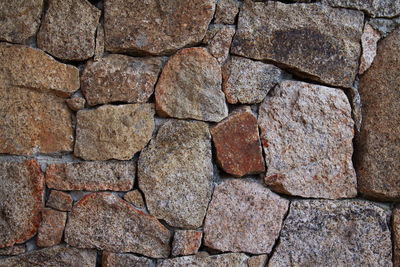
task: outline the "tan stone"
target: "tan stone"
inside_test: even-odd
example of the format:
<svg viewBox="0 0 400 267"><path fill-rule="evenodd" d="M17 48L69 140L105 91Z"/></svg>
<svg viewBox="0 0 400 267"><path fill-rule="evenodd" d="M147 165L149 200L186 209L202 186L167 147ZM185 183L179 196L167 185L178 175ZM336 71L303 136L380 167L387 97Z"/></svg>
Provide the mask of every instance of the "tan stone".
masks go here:
<svg viewBox="0 0 400 267"><path fill-rule="evenodd" d="M393 260L393 266L396 267L400 266L400 210L399 206L396 206L393 211L392 218L392 227L393 235L392 233L393 239L393 253L394 251Z"/></svg>
<svg viewBox="0 0 400 267"><path fill-rule="evenodd" d="M214 17L214 22L218 24L220 23L223 24L235 24L235 20L236 16L239 12L240 2L237 0L219 0L217 3L216 11Z"/></svg>
<svg viewBox="0 0 400 267"><path fill-rule="evenodd" d="M96 30L96 39L94 57L94 61L98 61L99 60L103 57L105 48L105 43L104 28L102 24L100 23L99 23Z"/></svg>
<svg viewBox="0 0 400 267"><path fill-rule="evenodd" d="M326 0L322 1L334 7L341 7L351 9L355 9L360 10L366 12L369 16L376 17L394 17L400 15L400 2L395 0L337 0Z"/></svg>
<svg viewBox="0 0 400 267"><path fill-rule="evenodd" d="M140 257L130 254L114 253L106 251L105 250L102 254L102 267L125 267L129 266L136 267L148 267L153 266L153 262L152 260L145 257Z"/></svg>
<svg viewBox="0 0 400 267"><path fill-rule="evenodd" d="M139 190L134 190L126 193L123 198L126 201L141 209L145 209L146 207L142 195Z"/></svg>
<svg viewBox="0 0 400 267"><path fill-rule="evenodd" d="M7 247L3 248L0 249L0 256L14 256L22 254L26 252L26 245L24 244L20 245L15 245L11 247Z"/></svg>
<svg viewBox="0 0 400 267"><path fill-rule="evenodd" d="M364 29L363 34L361 38L362 50L362 54L360 59L359 74L363 74L371 65L376 55L377 45L377 44L381 37L379 32L377 30L373 29L371 25L367 23L366 23L364 27Z"/></svg>
<svg viewBox="0 0 400 267"><path fill-rule="evenodd" d="M72 196L67 193L55 190L51 190L49 197L47 201L46 206L62 211L71 211L73 202Z"/></svg>
<svg viewBox="0 0 400 267"><path fill-rule="evenodd" d="M248 262L248 267L265 267L268 259L268 255L259 255L257 256L253 256L248 259L247 264Z"/></svg>
<svg viewBox="0 0 400 267"><path fill-rule="evenodd" d="M207 253L199 253L199 254L192 256L179 257L170 259L162 260L156 267L183 267L187 266L206 267L220 267L224 266L228 267L232 266L237 267L248 267L247 262L248 257L246 254L238 253L229 253L209 256Z"/></svg>
<svg viewBox="0 0 400 267"><path fill-rule="evenodd" d="M42 220L39 227L37 236L36 241L37 246L42 247L47 247L56 245L60 243L62 238L63 233L67 217L67 213L55 210L48 208L44 208L42 211Z"/></svg>
<svg viewBox="0 0 400 267"><path fill-rule="evenodd" d="M177 230L174 235L174 239L172 245L172 255L175 256L183 256L195 254L197 253L201 245L202 236L202 232L201 231L191 230Z"/></svg>
<svg viewBox="0 0 400 267"><path fill-rule="evenodd" d="M232 40L235 33L235 26L221 25L210 25L209 29L206 36L207 40L207 48L210 54L215 57L220 64L226 61L229 55L229 51L231 46Z"/></svg>
<svg viewBox="0 0 400 267"><path fill-rule="evenodd" d="M71 110L76 111L83 109L85 106L86 100L84 98L80 97L72 97L74 98L66 99L66 103Z"/></svg>

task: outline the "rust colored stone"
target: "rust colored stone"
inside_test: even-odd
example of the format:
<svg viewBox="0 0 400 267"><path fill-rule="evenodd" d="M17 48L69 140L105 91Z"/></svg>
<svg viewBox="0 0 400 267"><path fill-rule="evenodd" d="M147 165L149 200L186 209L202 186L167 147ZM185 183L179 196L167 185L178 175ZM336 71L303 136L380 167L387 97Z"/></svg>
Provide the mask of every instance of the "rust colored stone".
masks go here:
<svg viewBox="0 0 400 267"><path fill-rule="evenodd" d="M60 191L55 190L51 190L49 197L47 201L46 206L62 211L71 211L73 202L72 196L67 193Z"/></svg>
<svg viewBox="0 0 400 267"><path fill-rule="evenodd" d="M200 247L203 234L201 231L191 230L178 230L176 231L175 232L174 239L172 245L172 255L175 256L183 256L195 254L197 253Z"/></svg>
<svg viewBox="0 0 400 267"><path fill-rule="evenodd" d="M396 267L400 266L400 206L396 206L393 211L392 216L392 229L393 235L392 233L393 239L393 253L394 251L393 260L393 266Z"/></svg>
<svg viewBox="0 0 400 267"><path fill-rule="evenodd" d="M62 238L63 233L67 217L67 213L55 210L48 208L44 208L42 211L42 220L39 227L37 236L36 241L37 246L42 247L47 247L56 245L60 243Z"/></svg>

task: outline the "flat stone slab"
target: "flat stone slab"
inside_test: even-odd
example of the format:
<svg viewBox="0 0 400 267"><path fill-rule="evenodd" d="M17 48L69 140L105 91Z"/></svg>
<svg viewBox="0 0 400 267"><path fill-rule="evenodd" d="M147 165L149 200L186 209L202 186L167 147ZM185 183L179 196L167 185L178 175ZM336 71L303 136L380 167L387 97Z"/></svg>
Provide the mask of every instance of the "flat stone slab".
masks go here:
<svg viewBox="0 0 400 267"><path fill-rule="evenodd" d="M217 255L210 256L206 253L203 252L193 256L178 257L176 258L163 260L158 263L156 267L168 267L187 266L210 267L233 266L238 267L248 267L247 263L248 255L241 253L229 253Z"/></svg>

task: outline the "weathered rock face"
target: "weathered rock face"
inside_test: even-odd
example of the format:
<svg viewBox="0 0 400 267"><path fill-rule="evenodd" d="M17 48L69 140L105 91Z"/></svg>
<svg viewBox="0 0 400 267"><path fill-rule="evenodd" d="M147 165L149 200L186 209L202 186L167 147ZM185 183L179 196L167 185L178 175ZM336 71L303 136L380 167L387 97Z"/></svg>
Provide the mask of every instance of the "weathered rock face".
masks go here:
<svg viewBox="0 0 400 267"><path fill-rule="evenodd" d="M0 161L0 230L0 248L12 246L16 243L21 243L34 236L38 228L40 221L40 214L43 204L44 179L39 166L35 160L28 160L21 162L14 162Z"/></svg>
<svg viewBox="0 0 400 267"><path fill-rule="evenodd" d="M40 19L43 7L43 0L16 0L12 1L1 1L0 6L0 40L15 43L26 43L29 38L33 37L36 33L39 27L40 23Z"/></svg>
<svg viewBox="0 0 400 267"><path fill-rule="evenodd" d="M394 267L396 267L400 265L400 208L398 205L393 211L392 217L393 245L393 251L394 253L393 258L394 262L393 263Z"/></svg>
<svg viewBox="0 0 400 267"><path fill-rule="evenodd" d="M48 8L41 25L37 38L38 47L43 50L58 58L66 60L86 60L94 55L95 45L95 38L96 28L100 18L101 12L86 0L50 0L48 3Z"/></svg>
<svg viewBox="0 0 400 267"><path fill-rule="evenodd" d="M73 200L71 196L67 193L55 190L51 190L49 197L46 203L46 206L50 207L57 210L64 211L70 211L72 208Z"/></svg>
<svg viewBox="0 0 400 267"><path fill-rule="evenodd" d="M248 106L235 111L230 116L219 123L211 129L212 138L216 151L216 156L219 166L226 172L235 176L240 177L249 174L261 173L265 171L264 161L262 153L258 129L257 120Z"/></svg>
<svg viewBox="0 0 400 267"><path fill-rule="evenodd" d="M265 267L268 259L268 256L266 255L260 255L256 256L253 256L248 259L247 264L248 262L248 267Z"/></svg>
<svg viewBox="0 0 400 267"><path fill-rule="evenodd" d="M56 245L60 243L62 238L63 233L67 217L67 213L47 208L42 210L42 220L39 227L37 236L36 241L37 246L42 247L47 247Z"/></svg>
<svg viewBox="0 0 400 267"><path fill-rule="evenodd" d="M399 74L400 68L400 28L399 28L379 43L377 55L371 67L360 80L360 90L361 100L363 104L362 112L363 122L359 139L358 138L357 165L359 190L366 196L383 200L400 200L400 178L399 174L400 166L400 145L399 141L400 131L400 78Z"/></svg>
<svg viewBox="0 0 400 267"><path fill-rule="evenodd" d="M373 29L371 25L367 23L366 22L361 40L362 48L362 55L360 59L359 74L361 74L365 72L371 65L376 55L377 45L377 44L381 37L379 32L377 30Z"/></svg>
<svg viewBox="0 0 400 267"><path fill-rule="evenodd" d="M217 255L209 256L205 253L203 253L192 256L179 257L171 259L163 260L156 267L168 267L187 266L210 267L231 266L240 267L248 267L247 262L248 257L244 254L240 253L229 253Z"/></svg>
<svg viewBox="0 0 400 267"><path fill-rule="evenodd" d="M131 254L127 254L115 253L104 251L102 254L102 267L124 267L129 266L148 267L153 266L153 262L152 260L145 257L139 257Z"/></svg>
<svg viewBox="0 0 400 267"><path fill-rule="evenodd" d="M278 68L272 65L263 63L240 57L233 56L223 68L223 90L229 104L253 104L262 102L268 93L281 79L282 71Z"/></svg>
<svg viewBox="0 0 400 267"><path fill-rule="evenodd" d="M169 54L183 47L200 43L204 36L215 11L215 0L197 0L187 1L183 0L163 2L152 0L148 1L136 0L132 1L118 0L109 0L105 2L105 18L105 40L106 50L114 52L126 52L158 55L165 54Z"/></svg>
<svg viewBox="0 0 400 267"><path fill-rule="evenodd" d="M140 190L134 190L126 193L123 198L126 201L141 209L145 209L146 207L142 195L139 191Z"/></svg>
<svg viewBox="0 0 400 267"><path fill-rule="evenodd" d="M156 108L159 115L185 119L193 119L218 122L228 115L228 110L221 87L222 80L220 67L216 59L211 56L204 48L188 48L180 51L169 59L162 72L156 87L155 93L156 101Z"/></svg>
<svg viewBox="0 0 400 267"><path fill-rule="evenodd" d="M275 252L269 262L269 266L294 266L293 263L299 266L367 266L392 266L391 257L391 248L390 231L387 225L390 215L388 210L377 205L368 202L347 200L343 201L315 200L292 201L289 214L285 221L280 237L280 241Z"/></svg>
<svg viewBox="0 0 400 267"><path fill-rule="evenodd" d="M154 127L154 108L153 104L131 104L117 106L105 105L93 110L82 110L77 113L77 121L76 140L74 154L86 160L103 160L112 159L127 160L133 157L133 155L144 147L151 138Z"/></svg>
<svg viewBox="0 0 400 267"><path fill-rule="evenodd" d="M136 167L134 162L104 161L106 162L98 161L58 164L50 164L46 170L46 183L49 188L60 190L80 190L97 191L102 190L125 191L131 190L134 184Z"/></svg>
<svg viewBox="0 0 400 267"><path fill-rule="evenodd" d="M94 105L120 101L130 103L145 103L154 92L154 88L158 75L161 70L162 62L161 58L136 58L122 55L112 54L100 59L97 61L89 61L86 65L85 69L81 77L82 90L89 105Z"/></svg>
<svg viewBox="0 0 400 267"><path fill-rule="evenodd" d="M121 199L110 193L94 193L86 196L77 203L70 214L65 231L65 240L69 245L86 248L95 248L115 252L133 252L156 258L161 258L168 257L170 249L169 243L171 236L169 230L159 223L157 219L136 209Z"/></svg>
<svg viewBox="0 0 400 267"><path fill-rule="evenodd" d="M317 4L285 4L277 2L270 6L265 3L247 1L239 15L238 29L233 42L231 51L235 54L256 59L273 61L317 81L336 86L351 87L358 69L358 60L360 53L360 42L363 26L363 13L358 11L343 9L337 9Z"/></svg>
<svg viewBox="0 0 400 267"><path fill-rule="evenodd" d="M211 197L213 170L211 148L211 139L207 124L202 122L191 122L176 120L169 120L160 128L156 138L152 139L150 145L141 152L138 165L139 188L144 192L147 206L151 214L160 219L164 219L169 224L176 227L187 228L197 228L202 225L208 204Z"/></svg>
<svg viewBox="0 0 400 267"><path fill-rule="evenodd" d="M274 95L266 98L259 110L259 123L261 130L261 141L264 147L266 164L268 168L265 179L265 183L274 190L281 193L306 197L333 199L355 197L357 193L357 184L355 172L352 163L352 141L354 133L350 105L346 96L342 90L295 81L284 81L277 87Z"/></svg>
<svg viewBox="0 0 400 267"><path fill-rule="evenodd" d="M174 238L172 246L172 255L175 256L189 255L196 254L198 251L201 245L202 233L201 231L191 230L177 230L179 231L175 231Z"/></svg>
<svg viewBox="0 0 400 267"><path fill-rule="evenodd" d="M369 15L373 17L394 17L400 15L400 2L391 0L363 0L359 1L349 0L325 0L323 1L334 7L338 7L349 8L360 10L365 12Z"/></svg>
<svg viewBox="0 0 400 267"><path fill-rule="evenodd" d="M214 17L214 23L220 24L235 24L235 18L239 11L240 3L238 0L221 0L217 2L217 4L216 11Z"/></svg>
<svg viewBox="0 0 400 267"><path fill-rule="evenodd" d="M210 25L209 29L207 32L206 36L203 40L203 42L207 43L207 48L210 54L217 59L217 61L221 64L226 61L229 55L229 52L233 37L235 33L235 26L227 25Z"/></svg>
<svg viewBox="0 0 400 267"><path fill-rule="evenodd" d="M68 106L71 110L76 111L83 109L85 106L86 100L84 98L80 97L72 97L74 98L66 99L65 101Z"/></svg>
<svg viewBox="0 0 400 267"><path fill-rule="evenodd" d="M214 191L213 197L208 209L204 227L204 245L221 251L246 252L254 254L270 253L275 241L278 237L280 232L283 219L288 209L289 201L272 192L268 189L254 181L240 180L226 180L218 185Z"/></svg>
<svg viewBox="0 0 400 267"><path fill-rule="evenodd" d="M24 244L22 245L15 245L11 247L7 247L3 248L0 249L0 256L14 256L22 254L26 252L26 245Z"/></svg>

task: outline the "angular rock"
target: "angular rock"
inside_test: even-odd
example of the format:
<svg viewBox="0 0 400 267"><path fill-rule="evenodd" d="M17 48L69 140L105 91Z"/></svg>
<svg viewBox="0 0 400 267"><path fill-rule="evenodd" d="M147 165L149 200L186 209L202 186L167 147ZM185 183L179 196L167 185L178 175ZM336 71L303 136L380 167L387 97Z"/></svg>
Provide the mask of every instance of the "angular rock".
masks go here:
<svg viewBox="0 0 400 267"><path fill-rule="evenodd" d="M71 110L76 111L83 109L85 106L86 100L84 98L80 97L72 97L74 98L66 99L66 103Z"/></svg>
<svg viewBox="0 0 400 267"><path fill-rule="evenodd" d="M55 267L76 266L89 267L96 266L96 250L81 249L69 247L63 245L55 246L39 250L36 250L22 255L14 257L0 259L0 266L50 266Z"/></svg>
<svg viewBox="0 0 400 267"><path fill-rule="evenodd" d="M84 162L57 164L49 164L46 170L46 183L49 188L66 191L75 190L80 190L97 191L101 190L124 191L131 190L134 184L136 167L134 162L104 161L97 161L87 162Z"/></svg>
<svg viewBox="0 0 400 267"><path fill-rule="evenodd" d="M37 236L36 241L37 246L42 247L47 247L56 245L60 243L62 238L63 233L67 217L67 213L55 210L48 208L44 208L42 211L42 220L39 227Z"/></svg>
<svg viewBox="0 0 400 267"><path fill-rule="evenodd" d="M101 11L93 6L88 0L50 0L48 4L48 8L43 20L37 36L37 43L39 48L58 58L65 60L71 60L80 61L88 59L94 55L95 45L95 40L96 28L98 24L101 13Z"/></svg>
<svg viewBox="0 0 400 267"><path fill-rule="evenodd" d="M171 238L171 233L155 218L136 209L118 197L110 193L94 193L86 196L75 205L69 216L65 231L65 240L69 245L74 246L88 248L96 248L102 250L107 250L113 252L132 252L155 258L164 258L168 257L170 250L169 242Z"/></svg>
<svg viewBox="0 0 400 267"><path fill-rule="evenodd" d="M257 119L253 114L249 106L234 111L230 116L219 123L211 129L212 138L216 151L216 158L219 165L224 171L235 176L240 177L249 174L261 173L265 171L264 160L262 152L258 128Z"/></svg>
<svg viewBox="0 0 400 267"><path fill-rule="evenodd" d="M156 104L156 108L159 115L185 119L189 118L193 119L218 122L228 115L228 109L226 104L224 95L221 89L221 70L217 60L210 55L204 48L188 48L180 51L171 57L163 69L155 90Z"/></svg>
<svg viewBox="0 0 400 267"><path fill-rule="evenodd" d="M235 180L227 180L223 182L215 188L207 213L204 225L204 244L208 247L222 251L245 252L256 254L270 253L275 242L279 235L283 219L288 209L289 201L272 192L260 184L254 181L233 179Z"/></svg>
<svg viewBox="0 0 400 267"><path fill-rule="evenodd" d="M12 246L17 243L22 243L34 236L39 226L40 220L40 213L43 205L44 179L38 163L34 160L28 160L20 162L16 162L0 161L0 230L0 248Z"/></svg>
<svg viewBox="0 0 400 267"><path fill-rule="evenodd" d="M123 198L126 201L141 209L145 209L146 207L142 195L139 190L134 190L126 193Z"/></svg>
<svg viewBox="0 0 400 267"><path fill-rule="evenodd" d="M377 45L377 44L381 37L379 32L377 30L373 29L371 25L367 23L366 22L364 29L363 34L361 38L362 50L362 54L360 59L359 74L363 74L371 65L376 55Z"/></svg>
<svg viewBox="0 0 400 267"><path fill-rule="evenodd" d="M328 4L334 7L338 7L349 8L360 10L366 12L369 16L374 17L394 17L400 15L400 2L391 0L355 0L357 1L351 0L323 0Z"/></svg>
<svg viewBox="0 0 400 267"><path fill-rule="evenodd" d="M139 257L131 254L127 254L115 253L104 251L102 254L102 267L124 267L129 266L148 267L153 266L153 262L152 260L145 257Z"/></svg>
<svg viewBox="0 0 400 267"><path fill-rule="evenodd" d="M392 217L393 245L393 253L394 251L393 259L393 263L394 267L400 266L400 209L398 205L393 211Z"/></svg>
<svg viewBox="0 0 400 267"><path fill-rule="evenodd" d="M74 152L75 156L80 157L86 160L105 160L109 159L128 160L132 158L136 152L140 151L147 143L151 138L154 127L154 108L153 104L131 104L117 106L105 105L93 110L82 110L77 112L77 122L76 139Z"/></svg>
<svg viewBox="0 0 400 267"><path fill-rule="evenodd" d="M123 55L112 54L95 61L89 61L86 65L85 69L81 77L81 82L82 90L89 105L94 105L114 102L141 103L145 103L153 93L156 81L161 70L162 62L161 58L136 58Z"/></svg>
<svg viewBox="0 0 400 267"><path fill-rule="evenodd" d="M99 60L103 57L105 48L105 43L104 28L100 22L96 30L96 40L94 56L94 61L98 61Z"/></svg>
<svg viewBox="0 0 400 267"><path fill-rule="evenodd" d="M104 13L105 41L106 50L113 52L123 52L158 55L165 54L170 54L183 47L190 46L200 43L204 36L215 11L215 0L195 0L189 1L181 0L165 2L161 2L157 0L144 1L140 0L127 1L123 0L108 0L105 3Z"/></svg>
<svg viewBox="0 0 400 267"><path fill-rule="evenodd" d="M378 48L377 55L372 65L369 69L362 77L360 81L360 92L362 104L362 122L360 135L357 144L356 165L358 176L358 181L359 191L365 196L381 200L400 201L400 178L399 174L400 166L400 145L399 141L400 131L400 78L399 74L400 68L400 27L379 43Z"/></svg>
<svg viewBox="0 0 400 267"><path fill-rule="evenodd" d="M265 179L265 183L274 190L281 193L305 197L334 199L355 197L357 193L357 183L352 161L353 148L352 143L354 132L353 127L354 123L351 117L351 107L343 90L294 81L284 81L275 90L275 95L266 98L259 110L259 124L261 131L261 141L264 148L266 164L268 168Z"/></svg>
<svg viewBox="0 0 400 267"><path fill-rule="evenodd" d="M389 210L369 202L353 200L334 201L328 200L303 200L299 201L292 201L289 214L285 221L280 237L280 241L267 266L279 266L302 266L392 266L391 258L392 254L390 231L388 227Z"/></svg>
<svg viewBox="0 0 400 267"><path fill-rule="evenodd" d="M389 34L400 25L400 17L396 17L398 18L388 19L380 18L370 19L368 22L372 27L380 33L382 37L386 37Z"/></svg>
<svg viewBox="0 0 400 267"><path fill-rule="evenodd" d="M294 71L298 74L317 81L336 86L351 87L358 69L358 59L361 51L360 42L364 20L363 12L352 10L331 8L325 5L313 4L284 4L276 1L272 6L265 3L247 1L239 14L238 29L233 42L231 51L235 54L255 59L272 61Z"/></svg>
<svg viewBox="0 0 400 267"><path fill-rule="evenodd" d="M217 255L210 256L206 253L199 253L199 254L192 256L179 257L170 259L162 260L156 267L181 267L188 266L209 267L233 266L238 267L248 267L247 263L248 255L241 253L229 253Z"/></svg>
<svg viewBox="0 0 400 267"><path fill-rule="evenodd" d="M152 139L148 147L141 152L138 164L138 172L139 186L145 196L147 207L152 215L160 219L164 219L171 226L183 228L197 228L202 225L208 204L211 198L213 172L211 146L211 137L206 123L200 122L192 122L177 120L169 120L161 126L156 137Z"/></svg>
<svg viewBox="0 0 400 267"><path fill-rule="evenodd" d="M0 256L14 256L22 254L26 252L26 245L24 244L22 245L15 245L11 247L7 247L3 248L0 249Z"/></svg>
<svg viewBox="0 0 400 267"><path fill-rule="evenodd" d="M235 24L235 20L236 16L239 12L240 2L237 0L219 0L217 4L216 11L214 17L214 23L221 24Z"/></svg>
<svg viewBox="0 0 400 267"><path fill-rule="evenodd" d="M210 54L217 59L217 61L221 64L226 61L229 55L229 52L233 37L235 33L235 26L221 25L211 25L204 40L202 41L208 44L207 48Z"/></svg>
<svg viewBox="0 0 400 267"><path fill-rule="evenodd" d="M67 193L55 190L51 190L49 197L47 201L46 206L62 211L71 211L73 202L72 196Z"/></svg>
<svg viewBox="0 0 400 267"><path fill-rule="evenodd" d="M248 267L265 267L268 259L268 255L257 255L259 256L254 256L249 258L247 262L248 263Z"/></svg>
<svg viewBox="0 0 400 267"><path fill-rule="evenodd" d="M1 1L0 4L0 40L15 43L27 43L30 38L35 36L40 24L40 20L43 7L43 0L15 0L11 1Z"/></svg>
<svg viewBox="0 0 400 267"><path fill-rule="evenodd" d="M201 245L202 236L202 232L201 231L191 230L177 230L174 235L174 239L172 245L172 255L175 256L182 256L196 254L198 251Z"/></svg>

